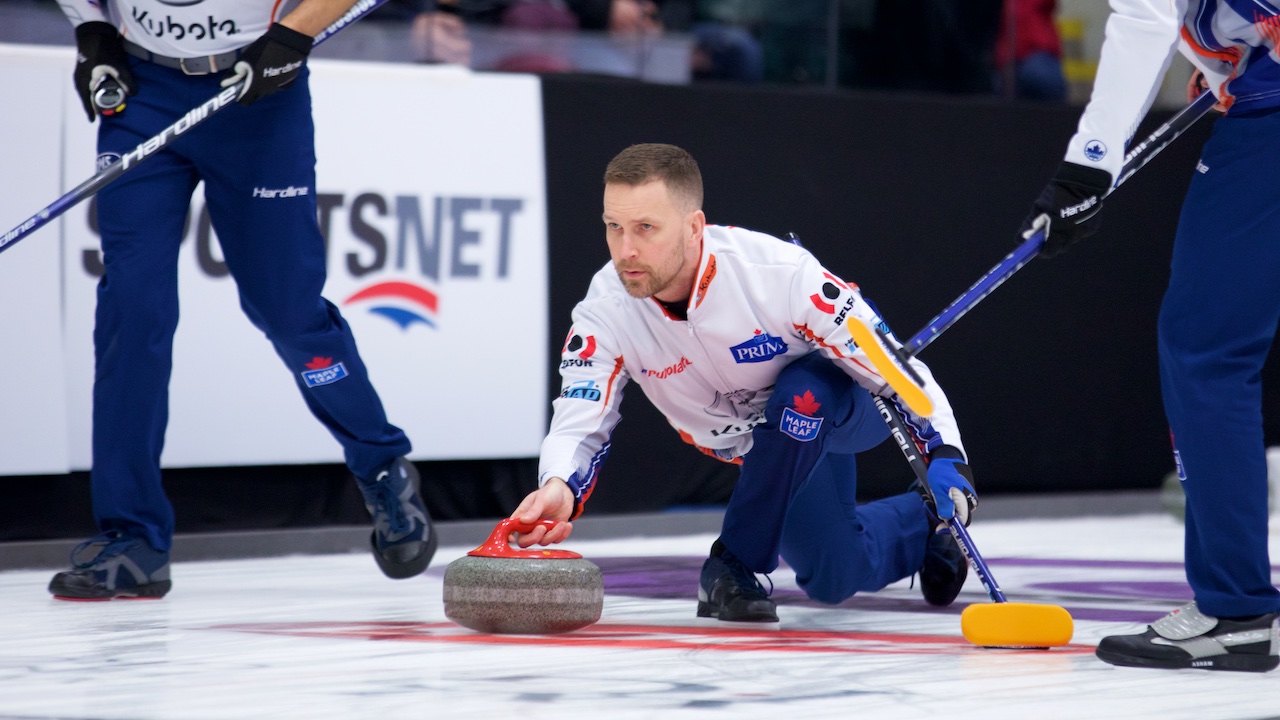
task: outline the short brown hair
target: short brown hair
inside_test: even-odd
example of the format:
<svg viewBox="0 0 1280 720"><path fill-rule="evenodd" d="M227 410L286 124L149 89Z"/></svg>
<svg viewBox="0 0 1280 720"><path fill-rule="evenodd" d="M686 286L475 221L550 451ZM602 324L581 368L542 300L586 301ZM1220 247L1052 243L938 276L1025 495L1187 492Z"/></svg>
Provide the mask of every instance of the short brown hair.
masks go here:
<svg viewBox="0 0 1280 720"><path fill-rule="evenodd" d="M667 144L650 143L632 145L614 157L607 167L604 176L604 183L637 186L653 181L662 181L673 195L691 204L694 210L701 209L703 200L703 184L699 168L693 157L686 151L676 146Z"/></svg>

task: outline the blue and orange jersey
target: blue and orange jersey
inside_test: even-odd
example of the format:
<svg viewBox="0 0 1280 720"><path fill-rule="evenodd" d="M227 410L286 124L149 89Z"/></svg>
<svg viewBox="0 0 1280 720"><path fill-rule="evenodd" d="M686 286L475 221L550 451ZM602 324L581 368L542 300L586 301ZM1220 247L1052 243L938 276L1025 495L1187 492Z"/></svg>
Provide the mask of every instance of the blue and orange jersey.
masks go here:
<svg viewBox="0 0 1280 720"><path fill-rule="evenodd" d="M1111 0L1112 11L1108 24L1092 95L1064 159L1081 165L1099 167L1117 177L1123 164L1125 148L1155 98L1175 49L1203 72L1209 88L1232 115L1280 106L1280 58L1276 50L1280 35L1280 0Z"/></svg>

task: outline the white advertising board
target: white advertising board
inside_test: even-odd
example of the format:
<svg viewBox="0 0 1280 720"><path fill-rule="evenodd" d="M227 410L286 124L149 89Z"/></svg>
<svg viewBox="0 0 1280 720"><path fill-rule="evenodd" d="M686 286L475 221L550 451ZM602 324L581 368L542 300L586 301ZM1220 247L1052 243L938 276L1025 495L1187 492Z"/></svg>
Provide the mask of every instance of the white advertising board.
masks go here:
<svg viewBox="0 0 1280 720"><path fill-rule="evenodd" d="M313 60L312 89L317 129L318 197L322 227L327 230L329 279L324 294L347 318L391 421L405 429L414 445L413 460L536 456L547 421L547 248L541 101L538 80L533 76L473 74L465 69ZM179 261L181 311L170 390L170 419L162 465L180 467L341 462L341 448L308 413L292 377L259 331L240 312L234 280L226 274L199 188L194 198ZM88 469L93 367L92 329L95 288L101 270L88 202L63 217L61 339L45 343L57 358L64 442L63 461L69 469ZM94 174L94 135L69 89L46 123L67 128L61 169L66 189ZM58 77L69 88L70 53ZM0 456L0 474L19 473ZM47 188L33 209L56 196Z"/></svg>
<svg viewBox="0 0 1280 720"><path fill-rule="evenodd" d="M68 466L67 399L63 380L60 223L54 222L7 247L0 257L0 419L0 474L37 474L65 472ZM60 194L64 88L69 85L74 53L69 49L33 48L0 44L0 86L9 97L22 100L0 118L0 234L8 232L57 199Z"/></svg>

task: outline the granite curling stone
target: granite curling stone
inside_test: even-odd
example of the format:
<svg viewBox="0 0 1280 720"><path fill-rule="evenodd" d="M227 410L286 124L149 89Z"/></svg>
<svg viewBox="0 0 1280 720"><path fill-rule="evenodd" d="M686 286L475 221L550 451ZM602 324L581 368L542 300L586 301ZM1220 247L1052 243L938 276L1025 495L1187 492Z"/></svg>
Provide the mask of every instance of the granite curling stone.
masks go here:
<svg viewBox="0 0 1280 720"><path fill-rule="evenodd" d="M447 566L444 581L444 608L446 617L459 625L479 632L497 634L554 634L570 632L590 625L600 620L603 602L603 580L598 567L572 551L543 549L520 550L511 546L507 539L512 532L530 532L536 525L507 519L500 522L487 542ZM555 521L538 521L549 529Z"/></svg>

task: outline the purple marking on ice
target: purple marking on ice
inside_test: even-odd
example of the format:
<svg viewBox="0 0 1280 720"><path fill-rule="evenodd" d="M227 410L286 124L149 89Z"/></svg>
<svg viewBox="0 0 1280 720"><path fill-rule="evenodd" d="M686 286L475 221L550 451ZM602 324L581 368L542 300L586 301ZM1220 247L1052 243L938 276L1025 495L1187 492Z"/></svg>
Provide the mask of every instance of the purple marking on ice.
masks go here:
<svg viewBox="0 0 1280 720"><path fill-rule="evenodd" d="M1087 594L1109 597L1180 601L1184 602L1193 599L1193 592L1186 582L1132 581L1104 581L1102 582L1060 582L1031 584L1026 587L1073 595Z"/></svg>
<svg viewBox="0 0 1280 720"><path fill-rule="evenodd" d="M1012 591L1015 596L1023 589L1039 591L1033 597L1010 597L1015 602L1060 604L1077 620L1132 623L1152 622L1191 598L1191 589L1182 581L1114 581L1033 583ZM588 558L601 569L606 594L645 598L695 601L703 557L639 556ZM812 600L797 588L776 588L771 596L782 605L873 611L959 615L965 607L961 602L946 608L931 607L920 597L917 602L869 594L856 596L834 606ZM1181 562L1015 558L998 558L987 561L999 578L999 566L1040 567L1125 568L1136 570L1183 570ZM1062 596L1074 597L1078 603L1086 596L1094 603L1143 601L1149 609L1062 605ZM444 568L431 568L428 573L443 574ZM1150 608L1166 605L1165 609Z"/></svg>
<svg viewBox="0 0 1280 720"><path fill-rule="evenodd" d="M1075 620L1081 620L1124 623L1151 623L1165 615L1178 605L1172 605L1166 610L1145 611L1130 609L1063 606Z"/></svg>
<svg viewBox="0 0 1280 720"><path fill-rule="evenodd" d="M1030 558L1012 558L996 558L988 560L988 564L994 566L1049 567L1082 567L1148 569L1173 569L1182 570L1183 562L1153 561L1102 560Z"/></svg>
<svg viewBox="0 0 1280 720"><path fill-rule="evenodd" d="M658 599L686 599L692 602L696 595L700 570L705 557L616 557L592 559L601 569L606 593ZM1136 583L1065 583L1034 584L1028 587L1046 591L1096 595L1100 601L1113 597L1168 600L1170 610L1190 596L1190 589L1185 584L1148 582ZM873 611L959 615L966 605L959 603L945 609L929 606L921 597L917 603L872 594L858 595L834 606L812 600L799 589L778 588L771 595L781 605ZM1151 622L1165 614L1168 610L1151 610L1064 606L1075 620L1138 623ZM1034 603L1042 599L1034 597L1017 601ZM1053 602L1055 598L1046 596L1042 601Z"/></svg>
<svg viewBox="0 0 1280 720"><path fill-rule="evenodd" d="M1181 570L1184 566L1184 562L1156 561L1103 560L1029 558L1007 557L987 559L989 566L1078 567L1117 568L1148 569L1172 569ZM1280 565L1271 565L1272 572L1280 572Z"/></svg>

